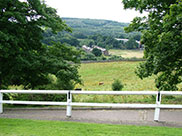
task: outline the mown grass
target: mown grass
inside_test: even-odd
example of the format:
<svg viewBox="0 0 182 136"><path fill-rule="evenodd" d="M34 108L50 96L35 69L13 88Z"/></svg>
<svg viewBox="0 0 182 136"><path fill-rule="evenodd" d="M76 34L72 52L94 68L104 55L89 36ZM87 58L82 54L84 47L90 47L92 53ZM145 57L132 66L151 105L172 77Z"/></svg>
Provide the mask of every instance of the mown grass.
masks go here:
<svg viewBox="0 0 182 136"><path fill-rule="evenodd" d="M118 56L122 56L124 58L143 58L144 55L143 50L123 50L115 49L111 49L110 51L109 49L109 54Z"/></svg>
<svg viewBox="0 0 182 136"><path fill-rule="evenodd" d="M180 128L157 127L139 126L114 125L102 124L77 123L73 122L50 121L29 120L19 119L0 119L0 136L181 136L182 134L182 129Z"/></svg>

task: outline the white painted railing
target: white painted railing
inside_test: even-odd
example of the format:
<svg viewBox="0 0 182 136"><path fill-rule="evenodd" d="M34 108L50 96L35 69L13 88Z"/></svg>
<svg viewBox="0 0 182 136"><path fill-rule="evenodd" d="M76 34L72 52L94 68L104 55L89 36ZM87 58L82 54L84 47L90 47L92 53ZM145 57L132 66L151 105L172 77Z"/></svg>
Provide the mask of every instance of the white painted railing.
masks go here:
<svg viewBox="0 0 182 136"><path fill-rule="evenodd" d="M159 121L160 109L163 108L167 109L172 108L178 108L182 109L182 105L177 105L161 104L161 96L164 95L182 95L182 92L178 92L170 91L172 92L166 91L121 91L77 91L59 90L0 90L0 113L3 113L3 104L16 104L43 105L56 105L67 106L67 109L66 116L71 118L72 106L83 106L106 107L112 107L131 108L154 108L155 110L154 117L154 121ZM154 104L129 104L111 103L84 103L72 102L72 95L77 95L75 94L96 95L156 95L156 103ZM35 101L19 101L3 100L3 93L15 93L34 94L67 94L67 102L55 102Z"/></svg>

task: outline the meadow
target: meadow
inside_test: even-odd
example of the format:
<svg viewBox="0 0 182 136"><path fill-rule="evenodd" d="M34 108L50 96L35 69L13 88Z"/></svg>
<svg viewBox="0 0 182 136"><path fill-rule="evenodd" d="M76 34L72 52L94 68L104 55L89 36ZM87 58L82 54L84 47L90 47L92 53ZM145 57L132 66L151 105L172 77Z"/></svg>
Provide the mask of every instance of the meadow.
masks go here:
<svg viewBox="0 0 182 136"><path fill-rule="evenodd" d="M87 64L82 63L79 71L83 81L84 85L78 86L76 87L88 91L112 91L112 83L113 83L115 79L119 79L122 83L124 86L123 91L129 91L156 90L154 83L154 77L152 77L142 80L138 77L136 76L135 71L136 68L140 62L126 61L123 61L119 62L113 62L93 63L85 63ZM150 96L117 96L109 95L111 96L105 95L75 95L74 98L75 101L84 102L99 102L124 103L135 102L146 103L146 102L150 103L154 103L156 101ZM100 86L99 83L104 83Z"/></svg>
<svg viewBox="0 0 182 136"><path fill-rule="evenodd" d="M82 78L84 84L76 87L86 91L112 91L112 83L113 83L115 79L119 79L125 87L121 90L124 91L157 91L157 89L155 86L155 76L150 77L142 80L137 76L136 77L135 71L137 67L141 61L122 61L118 62L114 62L92 63L82 63L79 71ZM133 95L120 96L108 95L74 95L74 101L83 102L92 102L113 103L155 103L155 97L151 96L146 96L139 95L141 96ZM180 96L172 97L168 97L162 96L165 98L162 98L162 103L182 103L182 97ZM104 83L100 86L99 83Z"/></svg>
<svg viewBox="0 0 182 136"><path fill-rule="evenodd" d="M124 50L114 49L110 49L109 52L109 54L118 56L122 56L124 58L143 58L144 55L143 50Z"/></svg>
<svg viewBox="0 0 182 136"><path fill-rule="evenodd" d="M155 87L154 77L147 78L142 80L138 77L136 76L135 71L140 62L136 61L122 61L118 62L113 62L93 63L82 63L79 71L84 84L83 86L76 86L82 88L82 90L94 90L101 91L99 90L105 91L112 90L111 87L111 85L115 79L119 79L124 85L123 91L124 90L131 91L138 90L136 91L145 90L157 90ZM102 84L104 85L99 85L100 82L104 83Z"/></svg>
<svg viewBox="0 0 182 136"><path fill-rule="evenodd" d="M157 136L181 136L182 134L182 129L180 128L159 127L139 126L119 125L100 124L84 123L69 122L55 121L46 121L34 120L14 119L4 119L0 118L0 136L122 136Z"/></svg>

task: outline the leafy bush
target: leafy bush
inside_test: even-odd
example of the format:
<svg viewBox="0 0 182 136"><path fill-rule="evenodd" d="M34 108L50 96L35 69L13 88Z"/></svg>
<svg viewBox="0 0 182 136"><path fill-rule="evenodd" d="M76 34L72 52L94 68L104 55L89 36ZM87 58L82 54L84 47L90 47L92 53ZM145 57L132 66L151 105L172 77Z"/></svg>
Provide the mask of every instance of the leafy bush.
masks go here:
<svg viewBox="0 0 182 136"><path fill-rule="evenodd" d="M109 60L113 60L111 61L117 60L115 61L124 60L124 58L120 56L112 55L112 56L107 59Z"/></svg>
<svg viewBox="0 0 182 136"><path fill-rule="evenodd" d="M97 60L96 56L94 54L85 52L83 54L82 52L81 59L82 61L91 60Z"/></svg>
<svg viewBox="0 0 182 136"><path fill-rule="evenodd" d="M96 56L101 56L102 55L102 51L96 48L95 47L92 51L92 53Z"/></svg>
<svg viewBox="0 0 182 136"><path fill-rule="evenodd" d="M14 95L13 100L31 101L53 101L62 102L64 101L65 103L67 96L66 94L19 94L15 96Z"/></svg>
<svg viewBox="0 0 182 136"><path fill-rule="evenodd" d="M66 101L67 95L65 94L19 94L9 93L11 94L6 94L4 95L4 99L9 100L14 100L31 101L57 101L61 102L62 101ZM50 81L50 83L45 85L41 85L36 87L35 90L45 90L46 93L46 90L73 90L74 88L74 86L72 82L68 83L67 82L67 86L64 86L62 81L58 80L56 76L50 74L48 77ZM17 86L13 85L15 86L9 86L8 89L13 90L21 90L25 89L25 87L21 85L22 86Z"/></svg>
<svg viewBox="0 0 182 136"><path fill-rule="evenodd" d="M121 81L117 79L116 78L112 84L112 90L115 91L121 91L122 90L124 86L121 82Z"/></svg>

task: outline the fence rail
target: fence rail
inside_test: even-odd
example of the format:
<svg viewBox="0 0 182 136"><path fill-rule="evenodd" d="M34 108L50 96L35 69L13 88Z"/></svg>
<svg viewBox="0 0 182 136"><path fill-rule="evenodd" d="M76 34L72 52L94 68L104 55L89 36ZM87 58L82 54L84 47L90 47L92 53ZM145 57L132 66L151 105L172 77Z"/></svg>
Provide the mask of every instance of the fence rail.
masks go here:
<svg viewBox="0 0 182 136"><path fill-rule="evenodd" d="M159 91L78 91L58 90L0 90L0 113L3 113L3 104L18 104L37 105L54 105L67 106L67 110L66 115L67 117L71 117L72 113L72 106L78 106L105 107L112 107L131 108L151 108L155 109L154 117L154 121L159 121L160 109L162 108L169 109L173 108L178 108L182 109L182 105L177 105L161 104L161 101L162 95L182 95L182 92L177 92L161 91L157 92ZM156 103L154 104L130 104L112 103L84 103L72 102L72 95L78 95L76 94L89 95L156 95ZM33 101L19 101L3 100L3 94L7 94L5 93L14 93L33 94L67 94L67 102L61 102Z"/></svg>

